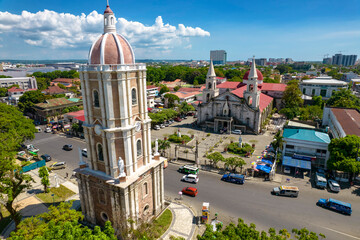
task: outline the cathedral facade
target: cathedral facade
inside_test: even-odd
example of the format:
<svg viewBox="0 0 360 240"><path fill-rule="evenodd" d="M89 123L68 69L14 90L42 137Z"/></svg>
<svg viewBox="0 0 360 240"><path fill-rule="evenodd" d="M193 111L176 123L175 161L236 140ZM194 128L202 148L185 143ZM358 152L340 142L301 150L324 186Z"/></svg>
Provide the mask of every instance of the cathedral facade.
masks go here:
<svg viewBox="0 0 360 240"><path fill-rule="evenodd" d="M254 58L250 70L245 74L246 78L246 84L236 84L238 85L235 90L227 89L220 94L216 84L216 77L212 61L206 79L206 87L203 91L203 98L202 102L198 107L198 114L197 124L206 128L213 130L214 132L225 131L231 131L237 129L241 130L243 132L252 132L256 134L260 134L262 124L270 113L272 109L273 98L262 93L259 89L259 81L262 83L262 74L260 81L259 79L260 71L256 69L255 60Z"/></svg>
<svg viewBox="0 0 360 240"><path fill-rule="evenodd" d="M146 221L159 214L164 208L164 191L163 162L157 153L153 156L151 148L151 120L148 116L146 92L146 64L135 64L135 55L128 41L122 36L116 32L115 21L115 16L108 5L104 12L104 32L92 45L89 52L88 64L80 67L80 76L85 116L84 129L84 134L87 146L88 156L86 161L80 156L80 167L75 171L78 182L81 205L85 220L95 225L103 225L109 219L118 234L128 219L137 220L141 219Z"/></svg>

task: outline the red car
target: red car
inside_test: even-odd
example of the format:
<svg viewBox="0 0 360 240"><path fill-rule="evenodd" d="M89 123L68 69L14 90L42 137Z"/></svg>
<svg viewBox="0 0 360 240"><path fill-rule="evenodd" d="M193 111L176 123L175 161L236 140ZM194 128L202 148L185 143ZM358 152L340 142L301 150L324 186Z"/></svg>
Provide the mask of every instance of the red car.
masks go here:
<svg viewBox="0 0 360 240"><path fill-rule="evenodd" d="M182 193L188 195L195 197L198 193L198 192L197 188L191 187L186 187L182 189Z"/></svg>
<svg viewBox="0 0 360 240"><path fill-rule="evenodd" d="M182 121L180 117L178 117L174 119L176 122L181 122Z"/></svg>

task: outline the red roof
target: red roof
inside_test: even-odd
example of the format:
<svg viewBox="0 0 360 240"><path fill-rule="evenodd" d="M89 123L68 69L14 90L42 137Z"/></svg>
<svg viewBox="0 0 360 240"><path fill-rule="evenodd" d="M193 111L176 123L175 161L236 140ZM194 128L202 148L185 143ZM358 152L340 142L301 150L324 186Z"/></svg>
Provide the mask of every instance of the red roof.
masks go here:
<svg viewBox="0 0 360 240"><path fill-rule="evenodd" d="M281 92L285 91L286 87L286 84L276 83L264 83L259 86L260 87L262 91L281 91Z"/></svg>
<svg viewBox="0 0 360 240"><path fill-rule="evenodd" d="M153 89L157 88L158 90L158 87L154 85L149 85L145 88L148 89Z"/></svg>
<svg viewBox="0 0 360 240"><path fill-rule="evenodd" d="M68 91L63 89L58 86L49 86L48 88L42 91L43 93L51 95L56 94L60 94L67 93Z"/></svg>
<svg viewBox="0 0 360 240"><path fill-rule="evenodd" d="M265 94L261 93L260 94L260 101L259 105L260 111L263 111L273 100L273 98ZM246 86L243 86L231 92L232 93L241 98L245 98L243 96L244 91L246 90Z"/></svg>
<svg viewBox="0 0 360 240"><path fill-rule="evenodd" d="M8 88L8 92L21 92L25 91L25 90L18 88L14 86L15 87L13 87L9 89Z"/></svg>
<svg viewBox="0 0 360 240"><path fill-rule="evenodd" d="M85 122L85 117L83 114L82 116L76 117L74 118L80 121Z"/></svg>
<svg viewBox="0 0 360 240"><path fill-rule="evenodd" d="M242 86L242 85L246 85L244 83L240 82L233 82L228 81L224 82L216 86L217 88L221 88L236 89Z"/></svg>
<svg viewBox="0 0 360 240"><path fill-rule="evenodd" d="M257 69L258 80L263 80L263 76L261 72ZM245 74L243 78L244 80L248 80L248 75L249 77L250 70L248 70Z"/></svg>
<svg viewBox="0 0 360 240"><path fill-rule="evenodd" d="M201 88L195 88L187 87L183 87L181 88L177 91L182 92L197 92L201 91Z"/></svg>
<svg viewBox="0 0 360 240"><path fill-rule="evenodd" d="M226 78L220 77L215 77L218 79L224 79Z"/></svg>
<svg viewBox="0 0 360 240"><path fill-rule="evenodd" d="M73 83L73 81L78 82L76 81L80 81L80 79L63 78L58 78L53 80L52 81L52 82L65 83Z"/></svg>
<svg viewBox="0 0 360 240"><path fill-rule="evenodd" d="M340 124L346 135L355 135L360 136L360 113L355 109L335 108L331 108L331 110Z"/></svg>
<svg viewBox="0 0 360 240"><path fill-rule="evenodd" d="M67 113L66 115L74 117L84 116L84 110L79 110L79 111Z"/></svg>

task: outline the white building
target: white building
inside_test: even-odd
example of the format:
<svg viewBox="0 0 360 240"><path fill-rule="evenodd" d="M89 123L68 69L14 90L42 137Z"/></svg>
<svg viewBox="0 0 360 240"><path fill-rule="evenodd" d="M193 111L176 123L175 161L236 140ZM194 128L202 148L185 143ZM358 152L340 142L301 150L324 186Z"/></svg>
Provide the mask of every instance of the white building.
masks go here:
<svg viewBox="0 0 360 240"><path fill-rule="evenodd" d="M346 82L333 79L331 77L325 76L321 76L314 79L306 80L301 81L300 86L301 91L304 95L311 96L321 96L324 98L322 99L327 99L331 97L334 91L336 91L342 88L347 88L348 84Z"/></svg>
<svg viewBox="0 0 360 240"><path fill-rule="evenodd" d="M317 131L314 129L310 129L293 127L291 128L284 128L283 137L284 142L283 145L283 150L282 154L283 158L283 166L287 166L295 168L299 168L309 170L313 167L322 168L326 168L326 163L329 158L330 154L328 150L328 144L330 143L330 139L328 134L323 132Z"/></svg>
<svg viewBox="0 0 360 240"><path fill-rule="evenodd" d="M357 109L339 108L333 108L325 107L323 113L323 117L322 126L329 126L329 133L335 138L342 138L348 135L356 135L360 137L360 113Z"/></svg>
<svg viewBox="0 0 360 240"><path fill-rule="evenodd" d="M360 76L357 74L351 71L350 72L344 73L342 77L343 80L347 82L349 82L354 79L360 79Z"/></svg>
<svg viewBox="0 0 360 240"><path fill-rule="evenodd" d="M0 78L0 86L1 88L5 88L9 87L13 85L19 85L19 88L26 90L31 89L38 89L36 79L35 77L16 77L14 78Z"/></svg>

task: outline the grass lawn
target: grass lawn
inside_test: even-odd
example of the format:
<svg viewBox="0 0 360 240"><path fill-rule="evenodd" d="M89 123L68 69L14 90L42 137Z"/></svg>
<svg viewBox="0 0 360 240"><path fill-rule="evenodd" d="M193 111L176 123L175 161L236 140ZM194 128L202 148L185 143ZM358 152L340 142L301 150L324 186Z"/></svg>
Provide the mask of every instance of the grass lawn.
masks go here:
<svg viewBox="0 0 360 240"><path fill-rule="evenodd" d="M54 188L56 187L50 188L50 189L49 193L40 193L36 195L37 197L43 201L46 205L50 205L54 203L57 204L60 202L64 201L70 197L75 194L74 192L62 185L61 184L59 188ZM51 195L53 194L54 196Z"/></svg>
<svg viewBox="0 0 360 240"><path fill-rule="evenodd" d="M3 205L0 205L1 208L1 212L4 218L0 222L0 233L4 230L7 225L11 222L11 219L9 215L10 215L8 211L7 211Z"/></svg>
<svg viewBox="0 0 360 240"><path fill-rule="evenodd" d="M153 230L156 234L159 237L163 235L166 232L170 225L172 221L172 212L168 209L166 209L158 218L154 220L153 224Z"/></svg>

